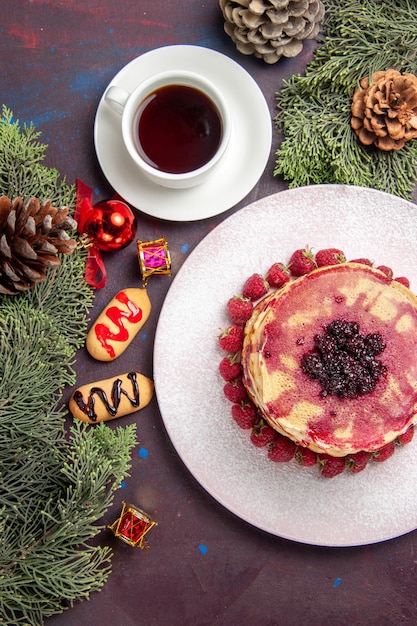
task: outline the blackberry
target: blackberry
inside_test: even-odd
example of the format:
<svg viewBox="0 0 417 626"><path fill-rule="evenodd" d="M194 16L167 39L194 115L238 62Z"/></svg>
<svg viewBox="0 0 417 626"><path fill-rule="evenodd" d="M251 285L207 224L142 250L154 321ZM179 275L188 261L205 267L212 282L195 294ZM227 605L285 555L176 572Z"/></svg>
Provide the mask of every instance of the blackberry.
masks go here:
<svg viewBox="0 0 417 626"><path fill-rule="evenodd" d="M372 351L374 355L381 353L385 349L385 345L380 334L378 333L369 333L365 338L365 342L367 347Z"/></svg>
<svg viewBox="0 0 417 626"><path fill-rule="evenodd" d="M322 387L321 396L334 395L343 398L354 398L372 392L380 378L386 376L387 368L376 356L382 353L386 346L381 335L377 332L361 336L359 324L341 319L335 319L325 329L323 333L316 335L314 339L314 349L310 352L304 353L301 360L301 367L303 371L310 379L317 380Z"/></svg>

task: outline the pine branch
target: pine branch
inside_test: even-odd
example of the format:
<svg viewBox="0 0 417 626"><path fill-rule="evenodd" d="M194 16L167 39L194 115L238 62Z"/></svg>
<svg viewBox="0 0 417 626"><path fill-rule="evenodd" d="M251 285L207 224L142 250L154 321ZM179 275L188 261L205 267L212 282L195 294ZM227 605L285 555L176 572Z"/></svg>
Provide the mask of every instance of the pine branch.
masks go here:
<svg viewBox="0 0 417 626"><path fill-rule="evenodd" d="M277 130L285 136L276 154L275 175L281 175L294 187L316 183L334 183L373 187L410 200L417 177L417 141L411 141L400 151L394 154L381 152L375 148L361 145L350 126L350 109L353 94L361 78L371 75L376 71L392 68L417 75L417 31L409 26L417 21L417 5L406 0L388 0L383 3L371 0L365 3L354 0L324 0L326 10L324 43L319 46L304 76L294 76L286 82L277 97L279 111L276 117Z"/></svg>
<svg viewBox="0 0 417 626"><path fill-rule="evenodd" d="M135 438L135 426L113 430L103 424L92 427L78 421L66 432L67 409L59 405L64 387L75 383L75 351L84 344L93 292L84 279L86 253L80 249L70 255L63 255L61 265L49 271L45 282L38 283L30 290L14 297L0 296L0 507L0 622L12 626L19 624L41 626L45 618L68 608L78 599L87 598L92 592L100 590L108 577L111 565L111 551L96 539L103 528L99 521L112 502L114 492L129 471ZM59 178L58 172L42 165L46 146L38 141L40 135L32 126L22 129L5 107L0 122L0 194L30 196L53 200L56 205L74 207L74 189Z"/></svg>
<svg viewBox="0 0 417 626"><path fill-rule="evenodd" d="M50 199L56 206L73 206L75 196L75 186L68 186L57 170L43 165L47 144L38 141L42 133L35 130L33 124L21 127L18 120L14 120L13 113L3 104L0 120L0 188L3 194L13 198L23 194L27 197L37 197L41 200Z"/></svg>

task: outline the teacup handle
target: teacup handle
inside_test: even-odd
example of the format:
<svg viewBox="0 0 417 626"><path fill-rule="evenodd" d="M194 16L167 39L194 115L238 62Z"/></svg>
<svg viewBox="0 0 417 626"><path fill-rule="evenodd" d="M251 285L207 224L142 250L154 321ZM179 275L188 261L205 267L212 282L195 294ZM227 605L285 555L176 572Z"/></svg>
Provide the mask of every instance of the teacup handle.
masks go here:
<svg viewBox="0 0 417 626"><path fill-rule="evenodd" d="M122 114L125 105L127 100L130 95L128 92L116 86L110 86L105 95L105 100L109 107L119 114Z"/></svg>

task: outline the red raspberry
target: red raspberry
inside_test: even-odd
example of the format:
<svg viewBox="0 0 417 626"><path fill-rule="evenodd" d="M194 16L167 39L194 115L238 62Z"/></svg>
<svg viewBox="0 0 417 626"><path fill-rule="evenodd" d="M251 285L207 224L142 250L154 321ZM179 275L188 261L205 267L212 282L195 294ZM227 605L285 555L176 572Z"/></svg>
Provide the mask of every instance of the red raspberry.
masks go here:
<svg viewBox="0 0 417 626"><path fill-rule="evenodd" d="M288 462L294 458L297 446L294 442L286 437L282 436L278 436L276 440L270 445L268 452L268 457L271 461L278 462Z"/></svg>
<svg viewBox="0 0 417 626"><path fill-rule="evenodd" d="M353 259L349 262L353 263L357 263L362 264L373 267L373 262L366 258L356 258L358 259Z"/></svg>
<svg viewBox="0 0 417 626"><path fill-rule="evenodd" d="M226 383L223 388L224 394L228 400L234 403L238 404L248 400L246 389L241 378L237 378L231 382Z"/></svg>
<svg viewBox="0 0 417 626"><path fill-rule="evenodd" d="M414 425L411 425L407 430L406 432L402 434L397 437L396 442L401 445L405 445L411 442L413 438L414 434Z"/></svg>
<svg viewBox="0 0 417 626"><path fill-rule="evenodd" d="M317 462L317 454L308 448L302 446L298 446L294 456L296 460L301 466L308 467L314 466Z"/></svg>
<svg viewBox="0 0 417 626"><path fill-rule="evenodd" d="M244 337L242 328L234 325L229 327L226 329L221 331L219 338L219 344L222 349L230 353L235 353L241 350L243 342L243 337Z"/></svg>
<svg viewBox="0 0 417 626"><path fill-rule="evenodd" d="M376 270L377 269L384 273L388 278L392 279L393 277L393 272L391 268L387 266L383 265L379 265L381 266L377 266Z"/></svg>
<svg viewBox="0 0 417 626"><path fill-rule="evenodd" d="M240 404L233 404L231 410L232 417L239 427L243 429L252 429L256 423L257 417L257 412L255 407L252 403L248 402L243 402Z"/></svg>
<svg viewBox="0 0 417 626"><path fill-rule="evenodd" d="M329 455L325 454L318 454L318 461L322 477L332 478L340 474L344 471L345 467L345 461L344 457L333 457Z"/></svg>
<svg viewBox="0 0 417 626"><path fill-rule="evenodd" d="M263 447L267 446L273 442L278 437L277 432L268 425L267 425L262 418L254 427L252 431L250 439L253 444L257 447Z"/></svg>
<svg viewBox="0 0 417 626"><path fill-rule="evenodd" d="M255 273L248 278L245 283L243 287L242 293L243 297L248 299L251 301L255 301L259 299L264 296L268 292L269 286L266 280L259 274Z"/></svg>
<svg viewBox="0 0 417 626"><path fill-rule="evenodd" d="M274 263L268 270L266 274L266 279L269 284L271 288L280 288L290 280L290 276L289 269L281 263Z"/></svg>
<svg viewBox="0 0 417 626"><path fill-rule="evenodd" d="M305 249L297 249L292 255L290 259L289 266L292 275L298 277L307 274L316 268L317 266L312 252L307 245Z"/></svg>
<svg viewBox="0 0 417 626"><path fill-rule="evenodd" d="M383 462L394 454L395 450L395 442L391 442L372 454L372 457L374 461L379 462Z"/></svg>
<svg viewBox="0 0 417 626"><path fill-rule="evenodd" d="M371 458L371 454L365 451L360 451L353 454L348 455L345 459L345 464L347 469L354 473L358 473L365 469L368 463Z"/></svg>
<svg viewBox="0 0 417 626"><path fill-rule="evenodd" d="M323 249L317 252L315 256L315 260L318 267L331 266L347 262L346 261L346 257L344 253L340 250L336 248L326 248L328 249Z"/></svg>
<svg viewBox="0 0 417 626"><path fill-rule="evenodd" d="M236 360L236 354L234 355L228 355L222 359L219 365L219 372L222 377L226 382L230 382L240 376L242 372L242 367L240 362Z"/></svg>
<svg viewBox="0 0 417 626"><path fill-rule="evenodd" d="M406 287L409 288L410 286L410 282L408 279L408 278L402 276L400 277L396 277L394 280L400 283Z"/></svg>
<svg viewBox="0 0 417 626"><path fill-rule="evenodd" d="M248 298L244 298L240 296L233 296L227 303L227 311L229 316L232 323L239 326L243 326L251 316L253 309L253 303Z"/></svg>

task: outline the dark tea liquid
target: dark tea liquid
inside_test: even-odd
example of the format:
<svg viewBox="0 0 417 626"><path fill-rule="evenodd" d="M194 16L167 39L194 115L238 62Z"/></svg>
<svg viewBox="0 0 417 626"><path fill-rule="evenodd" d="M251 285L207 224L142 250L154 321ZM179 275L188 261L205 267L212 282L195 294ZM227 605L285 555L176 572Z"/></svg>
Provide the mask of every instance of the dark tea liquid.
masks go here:
<svg viewBox="0 0 417 626"><path fill-rule="evenodd" d="M155 90L143 101L138 110L137 117L138 150L142 158L149 164L162 171L170 173L183 173L195 170L207 163L215 154L219 146L222 136L222 122L216 106L204 93L195 88L182 85L168 85Z"/></svg>

